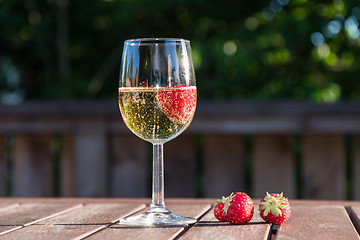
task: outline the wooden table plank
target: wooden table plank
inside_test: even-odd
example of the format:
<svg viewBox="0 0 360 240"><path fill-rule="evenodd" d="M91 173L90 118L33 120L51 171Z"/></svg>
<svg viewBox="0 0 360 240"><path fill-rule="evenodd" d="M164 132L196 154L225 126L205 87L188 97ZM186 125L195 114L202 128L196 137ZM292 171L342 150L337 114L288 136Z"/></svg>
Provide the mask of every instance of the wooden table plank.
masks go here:
<svg viewBox="0 0 360 240"><path fill-rule="evenodd" d="M0 211L6 210L8 208L15 207L13 206L17 206L20 204L18 203L2 203L1 201L0 206Z"/></svg>
<svg viewBox="0 0 360 240"><path fill-rule="evenodd" d="M216 199L167 199L167 207L174 212L182 215L196 217L203 216L197 224L183 227L141 228L126 227L115 223L118 219L142 208L145 212L145 204L151 200L138 198L128 199L113 198L105 199L87 199L82 198L66 199L35 198L31 199L15 198L0 198L0 235L0 239L71 239L75 240L84 239L99 239L103 240L110 239L190 239L266 239L270 230L270 225L264 222L260 217L257 210L258 200L254 201L255 213L251 223L244 225L234 225L219 222L214 218L211 205ZM340 201L320 201L292 200L292 215L289 221L280 227L276 235L271 236L277 239L359 239L360 229L360 202Z"/></svg>
<svg viewBox="0 0 360 240"><path fill-rule="evenodd" d="M1 239L29 239L27 240L36 239L70 239L102 227L112 223L127 214L134 211L134 209L144 208L146 205L132 204L108 204L105 203L101 204L89 204L68 213L57 216L56 217L33 224L18 230L1 236Z"/></svg>
<svg viewBox="0 0 360 240"><path fill-rule="evenodd" d="M359 234L360 236L360 207L353 207L349 210L351 211L350 213L350 217L353 223L354 227L355 227Z"/></svg>
<svg viewBox="0 0 360 240"><path fill-rule="evenodd" d="M50 203L44 204L27 203L25 204L14 204L0 209L0 235L5 234L5 233L19 229L26 225L28 225L44 218L63 213L67 211L71 211L71 210L76 207L81 205L77 204L70 204L72 203L64 204L59 204L53 203L55 204Z"/></svg>
<svg viewBox="0 0 360 240"><path fill-rule="evenodd" d="M270 229L270 225L263 221L260 216L257 208L258 204L255 203L254 215L252 219L248 224L242 225L235 225L228 223L224 222L220 222L214 217L213 210L209 211L203 218L183 235L180 239L189 240L195 239L198 240L210 240L225 239L229 240L234 239L250 239L254 240L259 239L267 239Z"/></svg>
<svg viewBox="0 0 360 240"><path fill-rule="evenodd" d="M184 231L186 227L181 227L177 226L171 227L144 228L123 226L118 224L115 224L108 228L87 238L88 239L98 239L105 240L109 239L111 240L115 238L126 240L134 240L149 239L153 238L158 240L165 239L173 239ZM189 205L181 204L183 205L175 204L168 204L167 206L169 210L170 210L177 214L192 217L198 218L211 208L211 205L207 204L195 204Z"/></svg>
<svg viewBox="0 0 360 240"><path fill-rule="evenodd" d="M278 240L287 239L295 239L299 240L304 239L310 239L314 240L319 239L345 239L349 240L354 239L359 240L359 237L350 220L344 207L332 205L324 206L314 205L310 206L292 205L292 215L288 221L280 227L277 238Z"/></svg>

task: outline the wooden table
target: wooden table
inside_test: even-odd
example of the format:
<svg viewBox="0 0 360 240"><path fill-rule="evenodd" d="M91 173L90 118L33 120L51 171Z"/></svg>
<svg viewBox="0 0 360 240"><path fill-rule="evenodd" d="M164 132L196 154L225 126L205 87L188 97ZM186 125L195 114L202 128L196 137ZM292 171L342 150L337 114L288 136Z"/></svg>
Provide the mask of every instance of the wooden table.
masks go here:
<svg viewBox="0 0 360 240"><path fill-rule="evenodd" d="M360 239L360 202L318 201L290 200L292 215L288 222L280 227L266 223L260 218L258 210L258 200L255 200L255 213L253 219L247 225L235 225L219 222L213 217L212 206L214 199L166 199L167 207L176 213L197 218L198 222L192 226L149 228L136 228L117 225L119 219L139 211L145 211L151 199L84 199L80 198L72 199L46 199L36 198L32 199L12 198L0 198L0 239L104 239L222 239L337 239Z"/></svg>

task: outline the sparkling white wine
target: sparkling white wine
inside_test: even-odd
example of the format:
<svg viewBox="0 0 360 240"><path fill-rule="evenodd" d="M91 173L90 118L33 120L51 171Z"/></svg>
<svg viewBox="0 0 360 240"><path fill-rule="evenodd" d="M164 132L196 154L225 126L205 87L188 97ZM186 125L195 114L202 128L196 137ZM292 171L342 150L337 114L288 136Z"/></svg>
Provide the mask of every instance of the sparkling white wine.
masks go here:
<svg viewBox="0 0 360 240"><path fill-rule="evenodd" d="M119 104L122 116L128 128L136 135L145 140L154 143L163 143L176 137L188 127L193 117L196 106L196 87L181 85L176 87L162 87L158 88L152 87L127 87L119 88Z"/></svg>

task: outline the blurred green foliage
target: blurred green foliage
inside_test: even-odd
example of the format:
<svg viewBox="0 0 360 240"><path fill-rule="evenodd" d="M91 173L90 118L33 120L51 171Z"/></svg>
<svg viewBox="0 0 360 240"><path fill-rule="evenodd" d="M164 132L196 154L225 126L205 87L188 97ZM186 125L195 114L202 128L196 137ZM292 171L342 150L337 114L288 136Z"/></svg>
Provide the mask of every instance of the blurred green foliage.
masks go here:
<svg viewBox="0 0 360 240"><path fill-rule="evenodd" d="M302 0L239 1L235 0L212 1L204 0L83 0L72 1L63 0L0 0L0 93L3 102L18 102L24 99L53 99L116 98L123 41L130 38L147 37L179 37L191 40L200 99L303 99L321 102L332 102L342 100L360 98L359 69L360 55L360 34L359 30L360 10L357 1L347 0L318 1Z"/></svg>

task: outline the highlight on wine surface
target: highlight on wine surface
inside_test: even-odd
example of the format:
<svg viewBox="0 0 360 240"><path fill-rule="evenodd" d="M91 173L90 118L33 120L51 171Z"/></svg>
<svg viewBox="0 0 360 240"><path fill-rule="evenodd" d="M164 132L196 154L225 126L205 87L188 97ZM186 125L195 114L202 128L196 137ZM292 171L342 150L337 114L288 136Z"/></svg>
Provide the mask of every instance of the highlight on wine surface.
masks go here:
<svg viewBox="0 0 360 240"><path fill-rule="evenodd" d="M152 194L152 202L148 211L144 213L120 219L120 224L138 226L149 226L184 225L196 222L194 218L176 215L167 209L164 200L163 144L177 137L190 125L196 109L197 97L197 90L190 44L188 40L168 38L164 39L135 39L125 41L120 72L119 92L119 106L121 114L126 125L134 134L153 145L153 171Z"/></svg>

